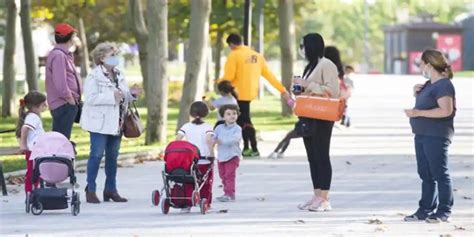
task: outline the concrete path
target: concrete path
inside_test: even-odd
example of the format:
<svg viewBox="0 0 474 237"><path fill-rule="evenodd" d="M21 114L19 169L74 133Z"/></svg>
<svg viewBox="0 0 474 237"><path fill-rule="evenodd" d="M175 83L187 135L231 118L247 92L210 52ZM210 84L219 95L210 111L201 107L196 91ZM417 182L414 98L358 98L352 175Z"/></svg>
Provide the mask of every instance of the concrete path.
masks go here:
<svg viewBox="0 0 474 237"><path fill-rule="evenodd" d="M335 127L332 142L333 179L331 200L334 210L330 212L318 213L297 210L296 206L311 196L311 182L302 140L293 141L284 159L278 160L263 159L242 161L237 178L237 201L233 203L214 203L210 213L201 216L198 208L193 208L192 213L183 214L173 208L168 216L161 214L160 208L151 205L151 191L162 187L161 171L163 167L163 162L151 162L118 169L118 184L121 194L130 199L129 203L104 203L97 205L82 203L80 216L73 217L69 210L44 212L40 217L24 213L22 187L11 186L9 197L0 197L0 236L227 236L434 236L474 236L474 172L474 138L474 110L472 92L474 81L467 79L456 80L458 114L455 121L456 135L450 150L450 172L453 180L455 204L451 223L434 224L420 223L406 223L402 221L403 216L412 213L417 207L421 182L417 176L412 134L402 109L413 106L413 99L410 95L412 85L420 81L420 77L380 76L356 78L356 90L350 104L354 126L350 129ZM269 154L286 131L261 133L260 148L264 156ZM221 195L222 191L217 185L221 182L216 175L213 195ZM102 169L98 178L98 191L103 189L104 175ZM84 187L85 175L81 172L78 176L79 183ZM85 198L81 187L81 199Z"/></svg>

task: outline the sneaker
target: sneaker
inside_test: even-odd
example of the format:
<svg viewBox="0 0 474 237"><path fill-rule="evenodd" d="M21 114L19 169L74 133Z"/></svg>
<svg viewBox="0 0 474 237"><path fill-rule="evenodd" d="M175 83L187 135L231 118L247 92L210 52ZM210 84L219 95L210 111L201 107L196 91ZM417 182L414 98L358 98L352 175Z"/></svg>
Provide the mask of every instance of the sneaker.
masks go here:
<svg viewBox="0 0 474 237"><path fill-rule="evenodd" d="M235 197L232 197L227 195L223 195L223 196L218 197L215 199L221 202L231 202L235 201Z"/></svg>
<svg viewBox="0 0 474 237"><path fill-rule="evenodd" d="M404 221L406 222L410 222L423 221L427 219L430 214L428 213L421 213L417 211L417 212L413 213L415 214L409 215L404 217Z"/></svg>
<svg viewBox="0 0 474 237"><path fill-rule="evenodd" d="M432 214L428 216L425 221L428 223L435 223L446 222L450 222L450 217L446 215L438 214Z"/></svg>
<svg viewBox="0 0 474 237"><path fill-rule="evenodd" d="M319 203L323 201L320 197L317 197L313 196L312 199L309 200L303 204L299 204L297 207L299 208L297 209L304 210L308 210L310 206L315 205L319 205Z"/></svg>
<svg viewBox="0 0 474 237"><path fill-rule="evenodd" d="M319 201L319 205L312 205L308 207L308 210L311 211L318 212L331 211L332 209L331 205L330 205L329 201L324 200L320 202Z"/></svg>
<svg viewBox="0 0 474 237"><path fill-rule="evenodd" d="M267 157L270 159L275 159L279 157L277 156L281 153L273 152Z"/></svg>
<svg viewBox="0 0 474 237"><path fill-rule="evenodd" d="M259 151L252 151L250 155L250 157L259 157L260 155Z"/></svg>
<svg viewBox="0 0 474 237"><path fill-rule="evenodd" d="M250 149L244 149L242 153L243 156L246 157L250 157L252 155L253 151Z"/></svg>
<svg viewBox="0 0 474 237"><path fill-rule="evenodd" d="M280 159L284 158L284 154L285 153L281 152L277 154L277 158Z"/></svg>

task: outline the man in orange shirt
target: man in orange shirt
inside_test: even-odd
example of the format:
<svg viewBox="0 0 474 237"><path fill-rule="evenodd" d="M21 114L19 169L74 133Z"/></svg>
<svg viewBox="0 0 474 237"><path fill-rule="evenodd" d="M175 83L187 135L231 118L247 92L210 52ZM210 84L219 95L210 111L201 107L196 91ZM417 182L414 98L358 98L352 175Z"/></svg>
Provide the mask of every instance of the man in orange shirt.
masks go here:
<svg viewBox="0 0 474 237"><path fill-rule="evenodd" d="M229 55L226 62L224 70L224 76L219 81L227 80L230 81L237 91L238 97L238 103L241 113L236 122L242 127L242 135L244 142L243 156L260 156L257 146L256 133L251 121L250 110L250 102L257 98L259 86L259 79L262 76L274 87L282 93L282 95L286 101L290 98L288 93L284 87L276 78L274 74L270 71L266 62L263 56L249 47L242 45L242 38L237 34L231 34L227 37L226 42L232 51ZM251 146L249 150L249 141Z"/></svg>

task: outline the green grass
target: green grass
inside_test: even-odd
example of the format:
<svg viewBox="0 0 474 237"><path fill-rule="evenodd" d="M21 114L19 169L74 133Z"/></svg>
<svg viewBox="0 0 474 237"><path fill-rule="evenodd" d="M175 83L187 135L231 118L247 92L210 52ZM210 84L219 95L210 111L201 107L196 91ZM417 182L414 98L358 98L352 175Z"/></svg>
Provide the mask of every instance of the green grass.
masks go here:
<svg viewBox="0 0 474 237"><path fill-rule="evenodd" d="M469 77L473 78L474 76L474 71L462 71L458 72L454 72L454 76L457 77Z"/></svg>
<svg viewBox="0 0 474 237"><path fill-rule="evenodd" d="M279 98L267 95L261 100L252 102L251 108L252 110L252 119L258 131L288 130L293 127L294 122L296 121L296 117L282 117L280 113L281 107ZM76 141L78 154L77 160L87 159L90 145L88 132L84 131L76 124L73 129L71 140ZM122 154L157 149L165 145L163 144L144 145L144 134L140 138L134 139L123 139L120 151ZM4 172L9 172L19 170L25 168L24 155L17 155L15 156L4 156L0 157L3 162L4 168ZM168 141L174 138L178 115L179 104L171 102L168 112L167 135ZM0 135L0 146L5 147L18 146L14 133L4 133ZM0 131L15 128L16 118L0 118ZM43 126L46 131L51 131L52 119L49 112L42 113L43 119ZM141 116L142 122L145 124L147 116L147 110L143 107L139 107L139 111ZM214 124L216 120L216 111L212 111L206 120L209 124ZM141 101L137 104L144 104Z"/></svg>

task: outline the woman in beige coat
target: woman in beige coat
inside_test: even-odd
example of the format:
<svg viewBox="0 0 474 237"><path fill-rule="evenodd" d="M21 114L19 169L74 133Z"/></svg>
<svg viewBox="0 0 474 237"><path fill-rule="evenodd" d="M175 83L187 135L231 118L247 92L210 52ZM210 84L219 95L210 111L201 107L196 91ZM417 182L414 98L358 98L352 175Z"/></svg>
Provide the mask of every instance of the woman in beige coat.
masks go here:
<svg viewBox="0 0 474 237"><path fill-rule="evenodd" d="M300 118L299 123L303 123L305 128L301 133L303 138L309 163L314 192L313 197L308 201L298 206L301 210L320 211L328 211L332 209L328 198L332 176L332 169L330 161L330 143L334 122L316 119ZM312 95L327 96L333 98L339 98L339 83L337 67L329 60L323 56L325 47L323 38L318 33L310 33L303 37L302 43L300 45L300 53L308 62L304 70L302 79L295 79L294 83L302 86L304 91L303 94Z"/></svg>

